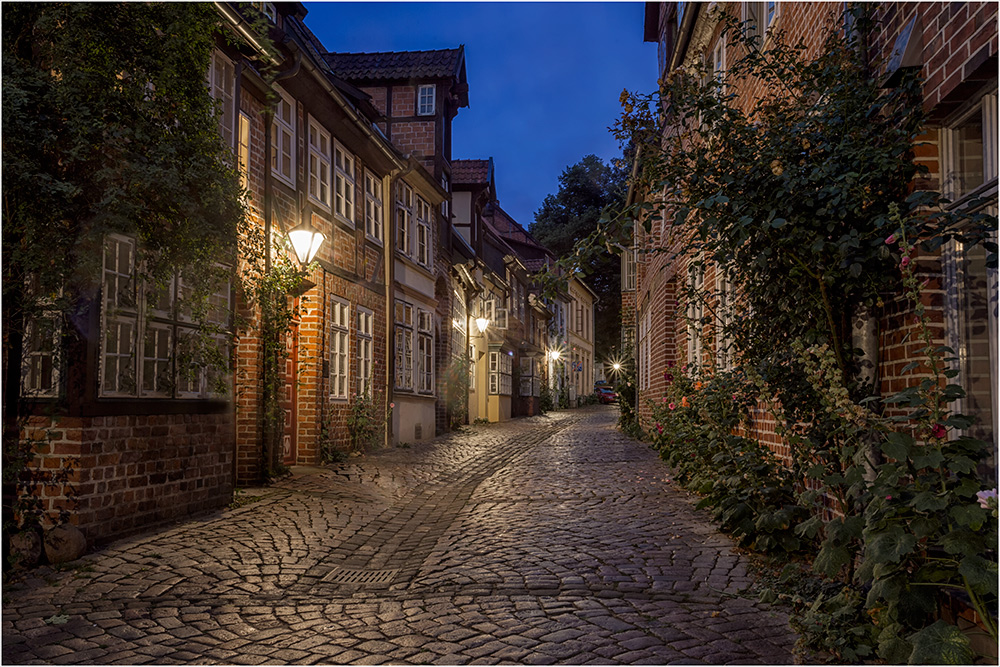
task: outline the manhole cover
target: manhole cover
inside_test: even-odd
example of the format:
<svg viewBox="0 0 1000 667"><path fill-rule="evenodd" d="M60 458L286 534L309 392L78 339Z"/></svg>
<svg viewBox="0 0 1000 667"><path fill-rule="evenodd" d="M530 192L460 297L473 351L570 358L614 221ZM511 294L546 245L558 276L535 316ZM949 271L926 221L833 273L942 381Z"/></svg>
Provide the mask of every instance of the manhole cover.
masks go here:
<svg viewBox="0 0 1000 667"><path fill-rule="evenodd" d="M392 581L399 569L383 570L356 570L340 568L335 568L322 578L322 582L340 584L386 584Z"/></svg>

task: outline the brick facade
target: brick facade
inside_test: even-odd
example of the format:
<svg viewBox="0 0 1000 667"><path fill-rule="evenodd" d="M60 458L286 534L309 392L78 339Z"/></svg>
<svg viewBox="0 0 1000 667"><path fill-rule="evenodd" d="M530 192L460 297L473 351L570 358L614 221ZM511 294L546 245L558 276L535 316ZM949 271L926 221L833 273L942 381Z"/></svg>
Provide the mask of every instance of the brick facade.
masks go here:
<svg viewBox="0 0 1000 667"><path fill-rule="evenodd" d="M997 69L997 5L993 3L909 3L881 3L876 10L882 26L872 51L890 54L904 28L915 19L911 48L902 64L919 66L924 79L923 103L931 121L914 147L914 160L928 168L929 173L916 181L913 187L947 190L944 139L950 117L976 103L984 91L995 96ZM655 224L648 235L637 224L636 243L638 248L635 292L623 291L623 322L634 323L636 359L640 359L638 405L642 422L649 426L650 404L658 402L666 389L664 374L672 366L679 367L691 362L690 332L680 308L687 308L680 294L688 278L689 258L669 252L648 253L643 250L671 244ZM913 307L899 296L889 299L879 314L879 374L883 396L911 385L915 377L902 372L923 345L916 336ZM973 328L984 337L986 312L976 326L956 327L954 323L965 315L954 302L955 283L948 283L948 261L961 263L966 260L945 260L938 254L917 259L917 274L926 284L922 296L935 343L962 346ZM692 28L685 51L678 56L673 50L678 39L675 7L670 3L650 3L656 23L652 26L647 12L647 41L656 33L660 42L661 66L669 67L673 55L677 67L695 63L714 48L722 29L703 5L698 6L702 13ZM810 54L821 48L819 27L840 20L841 3L779 3L775 27L785 32L791 43L802 40ZM766 404L754 411L750 435L767 444L780 458L790 459L789 447L775 432L776 423ZM718 3L717 8L745 20L746 3ZM743 82L729 82L739 88L746 105L766 92L746 87ZM996 295L995 278L983 278L984 300ZM713 269L708 267L704 276L706 286L717 285ZM981 381L963 370L966 386ZM987 411L979 417L989 425L992 416L984 399ZM708 324L702 333L708 341L714 324ZM996 174L993 166L992 197L995 203ZM989 196L989 172L981 189ZM996 439L996 430L979 436ZM639 330L646 330L645 341L639 340ZM704 354L712 355L714 347L710 344ZM648 310L648 327L641 326ZM992 141L996 142L994 119ZM995 374L992 370L995 403Z"/></svg>

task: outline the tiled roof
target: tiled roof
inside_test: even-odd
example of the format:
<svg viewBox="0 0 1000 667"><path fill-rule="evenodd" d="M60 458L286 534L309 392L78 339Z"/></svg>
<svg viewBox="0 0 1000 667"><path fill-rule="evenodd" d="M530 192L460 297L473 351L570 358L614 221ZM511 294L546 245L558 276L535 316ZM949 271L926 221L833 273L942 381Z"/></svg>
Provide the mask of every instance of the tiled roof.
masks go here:
<svg viewBox="0 0 1000 667"><path fill-rule="evenodd" d="M453 184L487 184L491 182L492 159L457 159L451 161L452 171L451 180Z"/></svg>
<svg viewBox="0 0 1000 667"><path fill-rule="evenodd" d="M423 51L366 53L326 53L325 58L330 67L336 75L349 80L387 80L421 78L440 78L459 77L464 54L464 46L454 49Z"/></svg>

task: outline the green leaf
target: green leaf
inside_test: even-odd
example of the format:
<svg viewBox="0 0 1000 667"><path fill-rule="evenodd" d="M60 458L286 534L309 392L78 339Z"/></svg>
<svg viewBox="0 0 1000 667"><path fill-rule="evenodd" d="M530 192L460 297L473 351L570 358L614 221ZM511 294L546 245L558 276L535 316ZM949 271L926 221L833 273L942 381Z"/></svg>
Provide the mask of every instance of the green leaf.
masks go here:
<svg viewBox="0 0 1000 667"><path fill-rule="evenodd" d="M946 467L951 471L957 473L968 473L976 469L976 462L965 456L955 456L948 462Z"/></svg>
<svg viewBox="0 0 1000 667"><path fill-rule="evenodd" d="M944 456L940 450L935 449L926 454L915 456L913 458L913 464L918 470L927 468L934 469L938 468L944 460Z"/></svg>
<svg viewBox="0 0 1000 667"><path fill-rule="evenodd" d="M908 504L916 510L920 512L935 511L943 509L948 506L948 502L947 498L938 496L934 493L930 491L923 491L915 496Z"/></svg>
<svg viewBox="0 0 1000 667"><path fill-rule="evenodd" d="M901 557L911 553L916 543L915 537L911 534L905 533L899 525L892 525L888 530L878 533L868 535L866 557L870 558L876 562L898 562Z"/></svg>
<svg viewBox="0 0 1000 667"><path fill-rule="evenodd" d="M972 553L962 558L958 570L959 574L963 576L971 588L978 594L988 594L997 595L998 579L998 562L988 560Z"/></svg>
<svg viewBox="0 0 1000 667"><path fill-rule="evenodd" d="M828 544L824 544L817 555L813 563L813 570L829 578L834 578L840 571L851 559L851 553L846 548L839 546L832 546Z"/></svg>
<svg viewBox="0 0 1000 667"><path fill-rule="evenodd" d="M969 639L955 626L947 623L941 619L934 623L910 635L907 639L912 646L912 652L907 659L908 664L972 664L975 658Z"/></svg>
<svg viewBox="0 0 1000 667"><path fill-rule="evenodd" d="M883 453L890 458L900 461L906 460L909 456L911 450L914 443L913 437L906 434L892 431L886 434L886 440L881 445L881 449Z"/></svg>

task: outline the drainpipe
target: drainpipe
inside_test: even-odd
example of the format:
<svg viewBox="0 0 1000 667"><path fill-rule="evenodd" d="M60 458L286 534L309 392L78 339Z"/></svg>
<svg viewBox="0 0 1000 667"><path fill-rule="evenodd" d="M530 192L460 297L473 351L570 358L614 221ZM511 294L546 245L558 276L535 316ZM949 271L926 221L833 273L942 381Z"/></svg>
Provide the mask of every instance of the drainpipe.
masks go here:
<svg viewBox="0 0 1000 667"><path fill-rule="evenodd" d="M394 335L395 331L394 308L394 281L395 231L393 223L395 208L394 190L400 179L410 173L415 166L411 161L411 155L407 154L405 158L408 163L406 167L397 169L383 177L384 199L389 204L383 206L384 230L383 238L386 311L386 358L385 399L384 414L389 415L389 405L394 402L394 380L395 372ZM393 439L393 419L389 417L386 421L385 438L385 447L391 447Z"/></svg>

